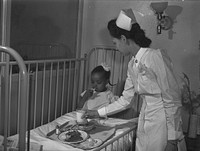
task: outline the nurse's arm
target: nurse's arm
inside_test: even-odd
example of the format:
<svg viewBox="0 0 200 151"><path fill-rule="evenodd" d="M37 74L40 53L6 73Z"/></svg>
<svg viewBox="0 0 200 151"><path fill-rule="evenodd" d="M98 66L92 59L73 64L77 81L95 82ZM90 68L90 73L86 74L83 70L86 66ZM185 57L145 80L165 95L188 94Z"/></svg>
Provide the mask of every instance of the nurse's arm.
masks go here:
<svg viewBox="0 0 200 151"><path fill-rule="evenodd" d="M98 109L98 114L102 117L115 114L116 113L120 112L130 107L131 102L135 92L134 89L133 83L129 74L128 72L127 76L127 80L126 78L124 89L122 93L122 96L118 98L118 100L102 108Z"/></svg>

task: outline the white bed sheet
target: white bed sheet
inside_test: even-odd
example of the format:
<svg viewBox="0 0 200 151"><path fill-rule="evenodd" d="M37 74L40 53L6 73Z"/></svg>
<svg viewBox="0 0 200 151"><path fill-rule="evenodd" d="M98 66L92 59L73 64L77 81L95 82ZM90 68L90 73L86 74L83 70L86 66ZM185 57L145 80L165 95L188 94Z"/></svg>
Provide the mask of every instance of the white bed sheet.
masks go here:
<svg viewBox="0 0 200 151"><path fill-rule="evenodd" d="M41 126L30 131L30 142L42 145L44 151L84 151L81 149L75 148L69 145L65 144L61 143L63 142L58 142L50 139L46 137L47 133L55 129L56 125L61 125L68 121L71 121L76 119L76 113L75 111L66 114L47 124ZM107 118L109 119L99 120L98 121L99 123L103 125L116 127L116 131L113 137L108 140L111 140L121 134L132 127L132 126L136 128L137 122L137 118L132 119L128 120L113 118ZM17 137L17 135L13 136L12 135L11 139L16 139Z"/></svg>

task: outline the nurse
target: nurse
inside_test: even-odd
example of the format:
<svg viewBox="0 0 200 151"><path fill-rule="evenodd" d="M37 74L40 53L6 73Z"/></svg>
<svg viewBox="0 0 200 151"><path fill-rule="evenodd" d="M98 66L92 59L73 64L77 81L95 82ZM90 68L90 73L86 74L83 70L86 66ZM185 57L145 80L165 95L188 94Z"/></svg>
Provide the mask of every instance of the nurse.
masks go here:
<svg viewBox="0 0 200 151"><path fill-rule="evenodd" d="M186 150L184 138L182 130L181 119L181 104L180 91L173 71L173 67L169 57L164 51L150 48L151 40L145 36L145 34L137 22L133 12L131 9L126 9L121 11L117 19L110 20L107 27L117 49L125 55L131 55L133 58L129 61L126 81L122 95L118 100L104 107L97 110L88 110L85 115L86 117L91 118L101 117L111 115L127 109L130 105L135 93L139 94L143 101L143 102L139 117L136 141L136 151L184 151Z"/></svg>

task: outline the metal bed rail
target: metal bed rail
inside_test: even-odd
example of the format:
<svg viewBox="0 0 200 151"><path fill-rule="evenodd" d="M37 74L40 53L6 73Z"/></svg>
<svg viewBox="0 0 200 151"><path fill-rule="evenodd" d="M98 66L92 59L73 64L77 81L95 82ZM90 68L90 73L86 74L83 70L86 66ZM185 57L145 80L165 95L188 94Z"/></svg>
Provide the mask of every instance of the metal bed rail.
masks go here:
<svg viewBox="0 0 200 151"><path fill-rule="evenodd" d="M7 104L8 112L3 116L7 118L7 127L6 125L7 136L15 135L20 133L21 127L21 119L24 115L27 121L26 125L27 129L24 129L24 131L33 129L40 126L50 122L63 115L76 109L76 106L79 101L79 95L89 84L90 73L93 68L103 62L105 62L111 66L111 83L116 84L112 89L115 94L119 96L121 90L122 84L126 77L127 63L128 65L129 58L124 57L121 53L117 51L113 48L97 47L86 54L84 58L42 60L38 60L24 61L25 66L27 70L27 83L26 92L22 94L20 89L22 86L22 82L19 68L16 61L9 61L9 71L6 77L2 79L1 84L8 89L7 93L3 99L7 98ZM21 96L26 94L27 103L21 106ZM28 114L23 114L23 116L20 115L22 111L22 106ZM5 62L1 62L0 65L1 66L7 65ZM4 133L3 132L0 125L0 134ZM134 133L130 131L126 133L129 138L128 133ZM8 82L4 82L7 76ZM29 132L28 135L28 143L29 141Z"/></svg>
<svg viewBox="0 0 200 151"><path fill-rule="evenodd" d="M26 127L26 117L27 109L26 111L27 99L27 86L28 82L27 75L27 70L23 60L19 54L13 49L8 47L2 46L0 46L0 51L10 55L15 58L15 59L20 70L20 74L19 72L21 82L19 94L20 95L19 99L20 97L19 105L20 103L19 118L20 121L19 126L19 149L20 151L24 151L25 149L25 145ZM5 90L5 100L0 99L2 100L0 101L4 101L4 111L5 109L4 119L3 124L4 122L4 144L7 144L8 131L7 126L8 128L8 122L9 122L7 118L9 114L10 113L8 109L9 107L9 100L8 102L9 96L8 98L9 92L9 88L8 86L9 84L7 72L8 74L7 70L4 75L2 75L0 76L4 76L6 81L5 80L6 85ZM4 69L8 69L9 61L10 60L7 60L5 66L7 67ZM4 145L4 150L6 151L7 149L7 145ZM2 109L2 106L1 107Z"/></svg>
<svg viewBox="0 0 200 151"><path fill-rule="evenodd" d="M67 59L45 60L38 60L26 61L24 62L27 69L27 76L28 80L27 85L27 98L28 102L26 108L29 114L25 114L28 121L27 125L29 130L48 123L61 116L76 109L76 106L79 100L79 95L83 90L83 81L85 73L85 64L86 58L80 58L78 59ZM9 62L9 73L8 78L9 82L8 89L8 117L7 115L8 123L7 128L8 132L8 136L14 135L19 133L20 125L21 121L19 112L20 113L21 109L20 105L20 88L21 84L19 69L16 62ZM3 85L7 85L4 82ZM0 134L2 131L0 128ZM5 63L0 63L1 64Z"/></svg>
<svg viewBox="0 0 200 151"><path fill-rule="evenodd" d="M120 151L118 150L123 151L133 151L135 148L135 143L136 129L136 125L132 125L134 126L132 127L121 134L115 137L114 138L114 139L108 141L99 147L93 150L94 151Z"/></svg>

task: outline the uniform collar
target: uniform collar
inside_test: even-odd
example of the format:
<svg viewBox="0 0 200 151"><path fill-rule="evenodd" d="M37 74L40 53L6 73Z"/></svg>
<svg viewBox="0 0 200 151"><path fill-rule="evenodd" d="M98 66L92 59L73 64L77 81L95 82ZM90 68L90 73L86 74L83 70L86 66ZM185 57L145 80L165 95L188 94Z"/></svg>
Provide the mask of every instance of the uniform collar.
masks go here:
<svg viewBox="0 0 200 151"><path fill-rule="evenodd" d="M140 48L135 57L135 63L141 62L140 61L141 58L148 48Z"/></svg>

